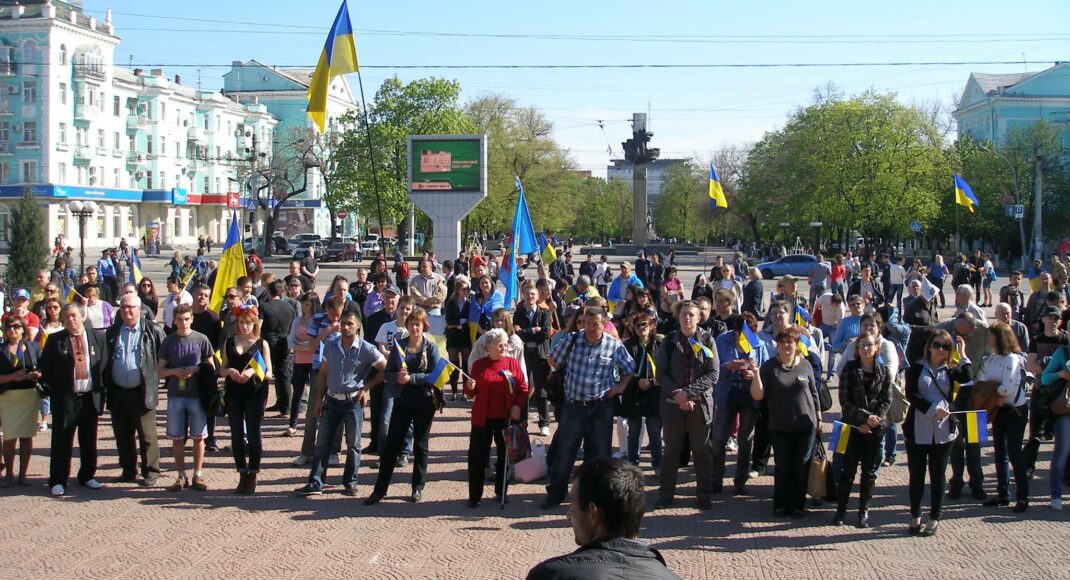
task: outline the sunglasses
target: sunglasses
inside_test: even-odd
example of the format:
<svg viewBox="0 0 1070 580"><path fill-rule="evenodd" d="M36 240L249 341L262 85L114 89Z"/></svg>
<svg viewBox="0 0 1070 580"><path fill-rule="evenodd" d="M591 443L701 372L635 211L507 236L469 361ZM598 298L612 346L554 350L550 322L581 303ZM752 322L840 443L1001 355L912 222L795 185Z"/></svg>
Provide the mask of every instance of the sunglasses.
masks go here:
<svg viewBox="0 0 1070 580"><path fill-rule="evenodd" d="M858 343L858 347L870 348L876 346L876 344L872 342L861 342L863 343Z"/></svg>
<svg viewBox="0 0 1070 580"><path fill-rule="evenodd" d="M22 330L23 326L20 324L12 324L8 325L4 325L5 330Z"/></svg>
<svg viewBox="0 0 1070 580"><path fill-rule="evenodd" d="M235 294L227 294L223 297L226 299L235 299L239 298L239 296Z"/></svg>
<svg viewBox="0 0 1070 580"><path fill-rule="evenodd" d="M151 287L152 285L153 284L149 283L145 282L147 283L141 283L140 286L143 287Z"/></svg>
<svg viewBox="0 0 1070 580"><path fill-rule="evenodd" d="M948 351L951 349L951 345L946 343L940 342L934 342L931 344L931 348L934 349Z"/></svg>

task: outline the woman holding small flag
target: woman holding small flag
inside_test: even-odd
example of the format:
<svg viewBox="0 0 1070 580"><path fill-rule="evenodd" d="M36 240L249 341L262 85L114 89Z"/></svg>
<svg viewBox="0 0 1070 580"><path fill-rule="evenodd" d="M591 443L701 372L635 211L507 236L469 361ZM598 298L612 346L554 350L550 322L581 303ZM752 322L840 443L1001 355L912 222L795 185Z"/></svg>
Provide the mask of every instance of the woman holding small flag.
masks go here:
<svg viewBox="0 0 1070 580"><path fill-rule="evenodd" d="M484 468L487 464L492 438L497 448L497 461L495 473L495 495L500 497L504 493L506 448L503 431L509 422L516 423L522 421L522 411L527 405L528 386L518 360L508 355L510 338L504 329L494 328L486 333L480 340L486 344L487 355L474 362L470 371L471 377L465 381L465 392L470 398L474 397L468 460L469 507L478 507L483 494L484 482Z"/></svg>
<svg viewBox="0 0 1070 580"><path fill-rule="evenodd" d="M224 399L231 430L231 444L236 467L240 475L240 482L235 490L237 494L250 495L255 492L263 453L261 425L268 393L267 383L271 376L271 358L268 344L258 336L256 331L259 315L257 306L238 306L236 313L237 334L225 341L222 354L222 370L220 374L225 380L225 395Z"/></svg>
<svg viewBox="0 0 1070 580"><path fill-rule="evenodd" d="M468 326L468 319L469 305L472 299L471 283L468 277L462 274L458 274L453 277L453 293L446 301L444 305L446 347L449 358L449 362L457 368L468 368L468 358L471 352L473 344ZM455 370L450 379L451 390L454 400L464 400L458 389L459 374Z"/></svg>
<svg viewBox="0 0 1070 580"><path fill-rule="evenodd" d="M380 458L378 475L373 493L362 502L367 505L377 504L387 493L397 460L401 453L405 437L411 424L413 431L413 468L411 502L420 502L427 469L429 435L435 413L443 400L441 389L444 384L443 373L435 372L441 357L435 342L425 334L430 328L426 312L417 306L405 321L410 336L400 342L396 341L388 356L384 372L385 388L392 389L397 393L390 421L384 450Z"/></svg>
<svg viewBox="0 0 1070 580"><path fill-rule="evenodd" d="M1028 507L1029 479L1023 451L1024 434L1028 421L1028 403L1025 391L1024 368L1019 346L1013 330L1006 323L998 322L988 328L987 349L993 353L986 358L982 369L974 379L978 381L992 381L1000 383L997 389L1000 398L992 422L997 480L997 497L987 501L984 505L991 507L1008 506L1010 477L1008 463L1013 467L1016 490L1016 503L1013 509L1015 513L1025 512Z"/></svg>
<svg viewBox="0 0 1070 580"><path fill-rule="evenodd" d="M497 292L493 281L489 276L483 275L478 280L478 288L472 300L469 301L469 311L467 317L470 333L471 342L474 344L477 338L492 328L492 316L495 311L505 306L503 295Z"/></svg>
<svg viewBox="0 0 1070 580"><path fill-rule="evenodd" d="M833 427L834 436L839 425L845 425L846 429L841 428L837 438L839 445L830 445L835 453L843 449L843 463L837 487L838 503L832 525L843 526L851 489L860 464L862 473L860 482L858 528L869 528L869 506L881 460L881 446L887 422L885 417L891 404L891 387L894 376L879 359L880 339L878 333L862 333L854 343L855 357L845 365L839 379L839 397L842 413L842 423L836 422Z"/></svg>
<svg viewBox="0 0 1070 580"><path fill-rule="evenodd" d="M751 395L757 401L766 400L768 408L768 429L775 460L773 509L775 515L797 517L803 516L806 502L806 478L816 435L820 428L820 408L817 383L813 368L799 350L801 331L797 326L789 326L777 332L774 338L776 355L760 366L753 359L749 360L749 368L752 372Z"/></svg>
<svg viewBox="0 0 1070 580"><path fill-rule="evenodd" d="M644 422L650 445L651 461L655 474L660 468L662 453L662 425L660 411L659 389L655 385L657 368L655 361L661 342L662 337L656 336L656 320L647 313L639 312L630 319L631 337L624 342L624 347L635 362L637 370L620 398L620 415L627 421L628 433L627 440L628 460L638 467L641 447L641 435Z"/></svg>
<svg viewBox="0 0 1070 580"><path fill-rule="evenodd" d="M36 387L41 374L37 368L37 362L41 356L41 349L37 343L26 339L25 322L18 314L8 313L2 317L3 341L0 345L0 412L0 423L3 427L3 462L8 468L1 487L8 487L14 484L16 443L19 447L19 485L28 486L28 466L32 454L33 438L37 431L37 419L39 399Z"/></svg>
<svg viewBox="0 0 1070 580"><path fill-rule="evenodd" d="M912 520L909 529L910 535L932 536L936 534L944 496L947 467L951 445L957 436L957 423L950 417L956 383L970 381L971 361L964 355L955 360L951 356L953 349L965 354L965 344L961 336L954 339L946 330L935 330L925 345L923 359L911 365L906 374L906 394L910 407L903 427L908 459L910 512ZM931 503L929 528L922 530L921 503L924 493L926 469L929 474Z"/></svg>

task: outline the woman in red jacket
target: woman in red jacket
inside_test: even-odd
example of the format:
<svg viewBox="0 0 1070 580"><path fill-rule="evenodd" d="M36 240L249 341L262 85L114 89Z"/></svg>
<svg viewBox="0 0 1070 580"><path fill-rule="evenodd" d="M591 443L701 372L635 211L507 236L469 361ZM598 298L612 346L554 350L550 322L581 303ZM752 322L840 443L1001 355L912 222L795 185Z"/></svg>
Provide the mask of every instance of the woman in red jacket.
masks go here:
<svg viewBox="0 0 1070 580"><path fill-rule="evenodd" d="M526 408L528 388L525 377L517 360L506 355L510 339L504 330L495 328L486 332L483 339L487 341L487 356L474 362L471 369L471 378L467 379L464 393L470 398L474 397L472 412L472 425L468 458L469 507L477 508L483 495L484 481L484 469L489 458L490 446L492 437L498 449L495 479L495 493L499 496L503 492L506 451L503 431L508 421L521 421L522 409Z"/></svg>

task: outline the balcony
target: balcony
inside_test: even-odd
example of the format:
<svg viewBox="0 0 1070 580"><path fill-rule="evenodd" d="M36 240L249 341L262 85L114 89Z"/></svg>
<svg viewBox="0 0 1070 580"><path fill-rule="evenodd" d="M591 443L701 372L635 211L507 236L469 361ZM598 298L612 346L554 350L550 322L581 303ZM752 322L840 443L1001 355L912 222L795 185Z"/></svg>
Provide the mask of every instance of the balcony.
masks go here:
<svg viewBox="0 0 1070 580"><path fill-rule="evenodd" d="M192 142L197 142L205 140L205 133L203 129L199 127L190 127L188 130L188 140Z"/></svg>
<svg viewBox="0 0 1070 580"><path fill-rule="evenodd" d="M146 116L132 114L128 114L127 119L127 130L130 131L144 130L148 125L148 120Z"/></svg>
<svg viewBox="0 0 1070 580"><path fill-rule="evenodd" d="M11 146L9 142L5 141L0 141L0 156L8 156L12 155Z"/></svg>
<svg viewBox="0 0 1070 580"><path fill-rule="evenodd" d="M145 161L145 154L135 151L128 151L126 157L127 155L127 164L132 166L137 165Z"/></svg>
<svg viewBox="0 0 1070 580"><path fill-rule="evenodd" d="M81 96L75 98L74 107L74 119L77 121L88 121L97 117L99 112L99 106L87 102L85 97Z"/></svg>
<svg viewBox="0 0 1070 580"><path fill-rule="evenodd" d="M74 147L74 164L87 164L92 160L91 150L88 145L78 145Z"/></svg>
<svg viewBox="0 0 1070 580"><path fill-rule="evenodd" d="M75 64L73 67L73 76L77 79L82 79L89 78L104 81L106 80L106 75L102 66L97 66L82 64Z"/></svg>

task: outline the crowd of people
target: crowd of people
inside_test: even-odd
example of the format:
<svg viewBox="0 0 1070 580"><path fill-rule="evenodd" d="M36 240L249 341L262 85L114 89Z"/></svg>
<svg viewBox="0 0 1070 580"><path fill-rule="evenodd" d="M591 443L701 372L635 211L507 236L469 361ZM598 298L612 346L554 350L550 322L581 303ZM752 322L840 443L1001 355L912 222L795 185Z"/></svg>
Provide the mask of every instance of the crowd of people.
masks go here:
<svg viewBox="0 0 1070 580"><path fill-rule="evenodd" d="M697 507L707 510L724 485L729 452L735 452L734 495L749 495L748 483L767 474L771 457L775 514L796 518L806 514L809 471L826 422L835 421L829 499L835 504L834 525L844 525L855 478L859 478L857 526L869 527L869 509L881 468L895 464L901 438L907 453L911 534L936 534L944 496L959 498L965 489L989 507L1011 506L1016 513L1027 510L1040 444L1054 440L1049 482L1051 508L1059 510L1070 451L1070 417L1056 410L1070 380L1066 267L1035 267L1025 288L1023 272L1011 272L1008 283L993 294L994 265L984 254L927 261L891 256L817 256L804 296L795 277L783 276L767 296L759 273L739 254L718 260L686 290L673 256L639 254L634 261L613 262L589 254L580 262L565 247L550 263L520 264L516 308L507 310L495 257L462 256L440 263L428 252L412 273L402 259L391 268L382 254L350 279L339 273L319 295L314 261L293 261L280 279L251 259L246 274L224 290L220 311L212 308L213 273L203 257L175 260L162 297L150 278L121 284L130 264L109 252L74 285L62 254L33 290L17 289L2 321L4 357L0 357L0 419L4 435L4 485L27 484L34 435L52 421L49 488L56 497L67 494L75 436L80 450L76 482L97 489L97 425L107 409L122 468L117 480L155 487L161 474L156 414L162 399L175 476L162 483L171 491L205 490L204 455L220 450L217 425L226 421L237 479L236 494L255 494L263 463L263 417L273 411L287 422L286 435L302 439L294 464L310 469L299 495L322 494L330 466L341 466L343 494L356 495L361 455L377 456L375 484L363 503L373 505L388 496L396 467L413 465L408 498L419 503L427 482L435 418L449 402L471 406L467 506L479 507L490 471L498 499L506 493L505 430L531 422L539 436L551 436L544 510L566 502L576 462L619 458L638 467L645 446L658 481L655 508L674 506L681 468L693 464ZM986 495L978 429L995 443L996 495ZM948 319L939 315L945 280L952 288L955 311ZM921 509L927 475L930 488L929 522L923 527ZM831 385L837 385L840 414L834 415Z"/></svg>

